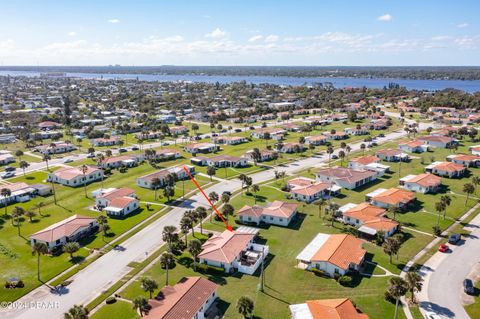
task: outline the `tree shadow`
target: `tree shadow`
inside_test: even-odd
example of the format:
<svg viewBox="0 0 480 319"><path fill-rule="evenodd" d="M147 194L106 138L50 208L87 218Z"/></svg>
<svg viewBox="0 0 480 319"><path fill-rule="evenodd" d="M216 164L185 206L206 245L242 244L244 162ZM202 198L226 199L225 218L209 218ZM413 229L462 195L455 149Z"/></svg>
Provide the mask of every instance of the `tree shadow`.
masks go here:
<svg viewBox="0 0 480 319"><path fill-rule="evenodd" d="M69 261L70 263L75 264L79 264L84 262L86 258L83 256L73 256Z"/></svg>

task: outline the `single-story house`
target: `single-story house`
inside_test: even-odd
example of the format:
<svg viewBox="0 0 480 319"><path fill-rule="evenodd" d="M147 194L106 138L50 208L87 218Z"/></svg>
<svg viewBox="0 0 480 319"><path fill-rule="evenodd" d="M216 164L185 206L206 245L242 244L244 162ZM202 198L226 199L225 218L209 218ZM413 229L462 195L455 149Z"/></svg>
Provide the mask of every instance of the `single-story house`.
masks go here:
<svg viewBox="0 0 480 319"><path fill-rule="evenodd" d="M53 172L49 173L47 181L62 184L62 185L75 187L90 183L104 178L103 170L93 166L86 166L72 167L63 167ZM83 171L83 167L85 167L85 172Z"/></svg>
<svg viewBox="0 0 480 319"><path fill-rule="evenodd" d="M36 145L35 150L42 154L59 154L69 152L75 150L76 148L73 144L64 142L52 142L54 143L37 146Z"/></svg>
<svg viewBox="0 0 480 319"><path fill-rule="evenodd" d="M194 154L201 153L209 153L214 152L218 150L218 146L216 144L204 142L205 143L192 143L185 146L184 149L186 152Z"/></svg>
<svg viewBox="0 0 480 319"><path fill-rule="evenodd" d="M15 157L9 153L2 153L4 154L0 154L0 165L7 165L7 164L15 162Z"/></svg>
<svg viewBox="0 0 480 319"><path fill-rule="evenodd" d="M183 277L173 286L167 286L163 287L155 298L149 300L149 304L150 308L143 318L148 319L173 319L182 318L203 319L207 318L208 312L211 306L217 298L217 293L218 285L207 279L202 277Z"/></svg>
<svg viewBox="0 0 480 319"><path fill-rule="evenodd" d="M366 251L363 247L363 241L349 234L329 234L319 233L300 253L296 258L299 263L304 264L306 269L310 270L315 269L323 271L331 277L344 275L351 271L359 271L365 259Z"/></svg>
<svg viewBox="0 0 480 319"><path fill-rule="evenodd" d="M156 188L160 188L166 186L166 179L169 174L175 174L178 180L183 180L189 178L188 174L185 171L182 164L182 166L178 166L162 169L156 172L145 175L136 179L136 184L141 187L145 188L154 189L155 185L153 183L155 179L159 179L160 183ZM189 165L185 165L190 173L193 175L195 172L195 167Z"/></svg>
<svg viewBox="0 0 480 319"><path fill-rule="evenodd" d="M266 150L260 150L260 157L259 162L262 162L272 160L275 152L270 150L264 149ZM254 155L253 157L254 151L255 150L250 150L245 153L246 157L253 161L254 161Z"/></svg>
<svg viewBox="0 0 480 319"><path fill-rule="evenodd" d="M102 192L95 197L96 207L106 211L107 215L116 216L124 216L129 214L139 208L139 202L137 198L133 189L127 188L121 188L117 189L111 189L106 192Z"/></svg>
<svg viewBox="0 0 480 319"><path fill-rule="evenodd" d="M459 178L463 176L466 172L467 170L465 166L451 162L435 162L425 167L425 171L437 175L452 178Z"/></svg>
<svg viewBox="0 0 480 319"><path fill-rule="evenodd" d="M471 151L471 154L476 156L480 156L480 146L473 146L468 149Z"/></svg>
<svg viewBox="0 0 480 319"><path fill-rule="evenodd" d="M383 231L385 238L389 237L397 231L399 227L399 223L383 216L387 213L385 209L371 205L368 203L362 203L357 205L353 204L346 204L339 209L342 213L342 219L345 224L351 225L357 228L359 233L364 235L368 238L372 238L377 235L378 232ZM345 209L341 208L345 207Z"/></svg>
<svg viewBox="0 0 480 319"><path fill-rule="evenodd" d="M334 183L339 186L343 188L350 189L354 189L361 186L366 184L376 179L378 175L377 172L366 170L356 170L348 168L338 167L334 167L330 168L323 168L316 171L316 177L317 181L327 182Z"/></svg>
<svg viewBox="0 0 480 319"><path fill-rule="evenodd" d="M450 148L458 142L453 138L446 136L428 135L430 136L422 136L417 138L417 140L424 142L424 144L428 145L432 147L441 148Z"/></svg>
<svg viewBox="0 0 480 319"><path fill-rule="evenodd" d="M408 161L409 159L409 155L403 152L402 150L398 149L383 149L376 152L376 156L382 160L389 162Z"/></svg>
<svg viewBox="0 0 480 319"><path fill-rule="evenodd" d="M314 136L309 136L305 137L305 142L308 144L312 144L316 146L323 145L327 142L327 138L323 135L316 135Z"/></svg>
<svg viewBox="0 0 480 319"><path fill-rule="evenodd" d="M32 246L36 243L45 243L50 250L57 248L68 242L77 241L97 231L98 229L98 224L96 218L79 215L74 215L70 217L54 224L46 228L31 235L30 240Z"/></svg>
<svg viewBox="0 0 480 319"><path fill-rule="evenodd" d="M298 177L288 181L287 186L289 190L291 197L297 200L309 203L320 198L327 198L333 195L338 194L341 188L339 186L329 182L317 182L312 179L302 177Z"/></svg>
<svg viewBox="0 0 480 319"><path fill-rule="evenodd" d="M173 126L169 128L170 134L175 135L180 135L185 133L188 132L188 128L184 126Z"/></svg>
<svg viewBox="0 0 480 319"><path fill-rule="evenodd" d="M143 156L141 155L121 155L117 156L114 156L106 158L102 161L98 163L99 166L104 169L109 168L117 168L123 166L130 167L135 166L142 162L143 162Z"/></svg>
<svg viewBox="0 0 480 319"><path fill-rule="evenodd" d="M429 149L428 145L423 142L424 141L416 140L412 140L414 141L409 141L400 143L398 144L398 148L403 151L413 153L420 153L427 152Z"/></svg>
<svg viewBox="0 0 480 319"><path fill-rule="evenodd" d="M304 149L305 151L305 146L302 144L297 142L293 142L291 143L287 143L283 144L280 150L280 152L285 153L293 153L302 152Z"/></svg>
<svg viewBox="0 0 480 319"><path fill-rule="evenodd" d="M262 128L254 132L250 135L255 138L264 139L269 133L270 138L274 140L282 140L286 132L287 131L281 128Z"/></svg>
<svg viewBox="0 0 480 319"><path fill-rule="evenodd" d="M91 145L95 147L113 146L119 144L120 142L120 138L115 136L111 136L113 137L105 138L100 138L92 139L91 141Z"/></svg>
<svg viewBox="0 0 480 319"><path fill-rule="evenodd" d="M336 132L332 134L331 132L324 132L323 135L327 137L328 140L341 140L346 139L348 138L348 134L344 132Z"/></svg>
<svg viewBox="0 0 480 319"><path fill-rule="evenodd" d="M425 194L428 193L436 193L441 185L441 178L435 175L428 173L424 173L417 175L408 175L400 179L399 182L400 186L408 190Z"/></svg>
<svg viewBox="0 0 480 319"><path fill-rule="evenodd" d="M447 156L447 161L449 161L456 164L462 165L466 167L479 167L480 165L480 156L463 154L458 154L454 155L451 155Z"/></svg>
<svg viewBox="0 0 480 319"><path fill-rule="evenodd" d="M268 255L269 247L265 245L261 245L254 242L256 234L225 230L224 232L218 235L214 235L207 240L202 246L202 251L198 256L200 263L222 268L228 273L236 271L247 274L253 274L259 266L263 259Z"/></svg>
<svg viewBox="0 0 480 319"><path fill-rule="evenodd" d="M207 165L212 166L219 168L228 167L243 167L247 166L247 158L243 157L239 157L227 155L219 155L209 158L207 158L206 161Z"/></svg>
<svg viewBox="0 0 480 319"><path fill-rule="evenodd" d="M232 145L236 145L241 144L247 142L247 140L245 137L235 136L219 136L212 138L212 142L213 141L218 144Z"/></svg>
<svg viewBox="0 0 480 319"><path fill-rule="evenodd" d="M12 195L4 197L0 195L0 205L4 206L14 202L24 202L28 201L38 193L37 189L23 182L17 182L15 183L0 185L0 189L6 189L10 190L11 194Z"/></svg>
<svg viewBox="0 0 480 319"><path fill-rule="evenodd" d="M252 207L247 205L242 208L237 212L237 216L240 221L246 223L254 223L258 225L262 223L284 226L288 226L297 213L297 209L298 205L294 203L289 203L276 200L266 207L254 206Z"/></svg>
<svg viewBox="0 0 480 319"><path fill-rule="evenodd" d="M296 304L288 305L291 313L291 319L369 319L368 315L360 312L350 300L345 298L341 298L339 299L310 300L300 304Z"/></svg>
<svg viewBox="0 0 480 319"><path fill-rule="evenodd" d="M366 194L366 200L370 201L371 204L379 207L387 209L391 207L403 208L415 200L415 193L404 189L395 188L385 189L380 188L370 193Z"/></svg>
<svg viewBox="0 0 480 319"><path fill-rule="evenodd" d="M158 160L169 160L176 159L181 157L181 153L179 151L175 149L163 148L164 149L156 150L155 153L155 159Z"/></svg>

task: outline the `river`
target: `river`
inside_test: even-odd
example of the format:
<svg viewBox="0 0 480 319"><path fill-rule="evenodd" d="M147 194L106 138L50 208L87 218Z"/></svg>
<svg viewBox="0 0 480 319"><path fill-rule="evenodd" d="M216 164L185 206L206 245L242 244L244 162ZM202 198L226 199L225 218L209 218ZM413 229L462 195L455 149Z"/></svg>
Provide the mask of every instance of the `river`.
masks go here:
<svg viewBox="0 0 480 319"><path fill-rule="evenodd" d="M329 82L338 88L349 87L355 87L382 88L393 82L410 89L434 91L449 88L453 88L472 93L480 91L480 80L422 80L387 78L344 78L340 77L336 78L324 77L285 77L263 76L196 75L137 74L130 74L66 73L67 76L72 77L92 79L138 79L144 81L159 81L163 82L174 81L188 81L192 82L223 83L239 82L244 80L249 83L257 84L266 83L280 85L295 86L306 85ZM0 76L26 76L31 77L40 75L40 72L30 71L0 71Z"/></svg>

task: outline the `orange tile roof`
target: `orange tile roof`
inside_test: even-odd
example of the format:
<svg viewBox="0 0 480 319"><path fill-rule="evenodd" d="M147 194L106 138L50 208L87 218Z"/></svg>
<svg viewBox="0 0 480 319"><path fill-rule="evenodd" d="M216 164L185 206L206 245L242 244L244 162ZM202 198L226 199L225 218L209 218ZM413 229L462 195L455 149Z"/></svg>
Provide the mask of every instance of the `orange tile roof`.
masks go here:
<svg viewBox="0 0 480 319"><path fill-rule="evenodd" d="M359 220L365 222L369 220L377 219L382 216L385 215L386 211L385 209L374 206L367 203L361 203L354 207L343 213L344 216L351 217Z"/></svg>
<svg viewBox="0 0 480 319"><path fill-rule="evenodd" d="M433 167L434 169L449 172L457 172L465 170L465 168L463 165L450 162L443 162L438 164Z"/></svg>
<svg viewBox="0 0 480 319"><path fill-rule="evenodd" d="M53 172L54 175L62 179L69 180L70 180L79 176L83 175L82 167L80 166L78 167L64 167L57 170ZM97 171L102 171L98 168L93 166L86 166L86 170L85 175L88 175Z"/></svg>
<svg viewBox="0 0 480 319"><path fill-rule="evenodd" d="M274 201L268 207L264 207L254 206L252 207L247 205L240 209L237 213L237 215L242 216L253 216L258 218L262 215L273 216L283 218L290 218L296 211L298 204L279 201Z"/></svg>
<svg viewBox="0 0 480 319"><path fill-rule="evenodd" d="M383 150L378 150L376 154L378 155L393 156L399 155L402 154L402 151L397 149L381 149Z"/></svg>
<svg viewBox="0 0 480 319"><path fill-rule="evenodd" d="M376 176L376 172L356 170L347 168L339 167L335 167L331 168L325 168L317 170L316 175L322 175L331 177L335 179L343 180L351 184L362 180L371 177Z"/></svg>
<svg viewBox="0 0 480 319"><path fill-rule="evenodd" d="M378 231L382 231L387 232L393 229L394 228L398 227L399 223L393 220L387 218L381 217L382 218L375 219L368 221L365 222L364 225L370 228L374 229Z"/></svg>
<svg viewBox="0 0 480 319"><path fill-rule="evenodd" d="M425 144L424 143L424 142L417 140L412 140L414 141L402 142L404 143L399 143L399 145L405 145L413 148L415 147L419 147Z"/></svg>
<svg viewBox="0 0 480 319"><path fill-rule="evenodd" d="M467 162L476 161L480 161L480 156L472 155L463 154L459 154L452 157L455 161L456 160Z"/></svg>
<svg viewBox="0 0 480 319"><path fill-rule="evenodd" d="M173 287L169 286L162 288L160 292L155 299L150 300L149 303L152 307L149 311L143 318L152 319L190 319L194 317L197 312L201 309L218 287L216 284L205 278L199 277L184 277L175 285Z"/></svg>
<svg viewBox="0 0 480 319"><path fill-rule="evenodd" d="M420 174L405 182L411 183L415 183L421 186L426 187L432 186L436 186L441 184L441 178L433 174L427 173L423 173L425 174Z"/></svg>
<svg viewBox="0 0 480 319"><path fill-rule="evenodd" d="M61 238L65 236L67 237L72 235L79 229L86 227L88 227L90 223L97 219L80 215L74 215L66 219L51 225L44 229L31 235L30 238L47 242L51 242Z"/></svg>
<svg viewBox="0 0 480 319"><path fill-rule="evenodd" d="M362 248L363 241L349 234L334 234L329 236L329 237L326 241L319 249L311 259L311 261L322 261L331 263L343 269L348 269L350 264L360 264L366 254L366 250Z"/></svg>
<svg viewBox="0 0 480 319"><path fill-rule="evenodd" d="M355 162L363 165L367 165L371 163L376 163L380 161L380 159L375 156L363 156L359 157L351 159L352 162Z"/></svg>
<svg viewBox="0 0 480 319"><path fill-rule="evenodd" d="M373 197L372 199L379 202L386 203L392 205L397 205L401 203L405 204L411 201L415 198L415 196L414 192L412 192L402 189L395 188L391 188Z"/></svg>
<svg viewBox="0 0 480 319"><path fill-rule="evenodd" d="M225 230L224 232L219 235L215 235L208 239L202 246L203 250L199 255L199 259L200 258L226 263L230 263L246 248L248 244L255 236L254 234L238 233L239 232Z"/></svg>
<svg viewBox="0 0 480 319"><path fill-rule="evenodd" d="M123 208L127 206L132 202L137 201L137 199L130 197L125 196L123 197L117 197L111 200L109 204L110 207Z"/></svg>
<svg viewBox="0 0 480 319"><path fill-rule="evenodd" d="M316 183L304 186L297 186L290 190L291 193L294 193L306 196L311 196L321 192L331 187L333 185L329 183L323 183L319 182L321 183Z"/></svg>
<svg viewBox="0 0 480 319"><path fill-rule="evenodd" d="M340 299L335 299L313 300L307 301L306 303L309 309L313 319L369 319L368 315L359 313L353 304L349 299L344 298Z"/></svg>

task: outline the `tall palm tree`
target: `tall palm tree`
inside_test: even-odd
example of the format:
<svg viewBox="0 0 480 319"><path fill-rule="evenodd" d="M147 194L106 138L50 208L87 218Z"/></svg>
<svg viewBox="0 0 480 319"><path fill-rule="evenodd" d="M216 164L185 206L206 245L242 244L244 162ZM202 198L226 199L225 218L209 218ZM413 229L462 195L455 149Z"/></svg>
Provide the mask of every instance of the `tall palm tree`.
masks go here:
<svg viewBox="0 0 480 319"><path fill-rule="evenodd" d="M408 289L409 290L411 294L412 302L415 303L415 292L417 292L421 291L423 284L423 279L417 272L413 271L408 271L406 274L405 279Z"/></svg>
<svg viewBox="0 0 480 319"><path fill-rule="evenodd" d="M86 308L82 305L75 305L67 311L64 315L64 319L88 319L88 314L89 312L87 308Z"/></svg>
<svg viewBox="0 0 480 319"><path fill-rule="evenodd" d="M22 160L19 164L19 167L23 170L23 174L24 176L26 175L25 172L26 168L27 168L31 165L27 162Z"/></svg>
<svg viewBox="0 0 480 319"><path fill-rule="evenodd" d="M256 204L257 200L257 192L261 190L260 189L258 185L257 184L253 184L255 185L252 185L252 191L254 194L254 204Z"/></svg>
<svg viewBox="0 0 480 319"><path fill-rule="evenodd" d="M18 235L20 236L20 217L25 214L25 210L21 207L17 206L12 210L12 227L14 224L14 220L18 231Z"/></svg>
<svg viewBox="0 0 480 319"><path fill-rule="evenodd" d="M169 272L169 267L175 263L174 255L168 252L164 252L160 257L160 262L161 266L165 268L166 272L166 277L165 286L168 286Z"/></svg>
<svg viewBox="0 0 480 319"><path fill-rule="evenodd" d="M152 299L152 295L155 290L158 289L158 283L153 279L148 277L144 277L140 279L141 287L144 291L149 293L149 298Z"/></svg>
<svg viewBox="0 0 480 319"><path fill-rule="evenodd" d="M146 312L148 309L148 302L146 298L142 297L137 297L132 301L133 307L133 309L138 310L138 313L139 311L141 317L143 316L144 312Z"/></svg>
<svg viewBox="0 0 480 319"><path fill-rule="evenodd" d="M40 282L40 256L43 255L48 254L49 251L47 245L44 243L42 243L38 242L34 244L32 248L32 253L33 255L37 255L37 278Z"/></svg>
<svg viewBox="0 0 480 319"><path fill-rule="evenodd" d="M398 305L401 297L405 296L408 290L408 288L407 284L403 278L399 277L392 277L389 282L388 293L396 300L395 307L394 319L398 318L397 317L398 309Z"/></svg>
<svg viewBox="0 0 480 319"><path fill-rule="evenodd" d="M472 183L475 187L476 190L480 184L480 176L473 176L472 179Z"/></svg>
<svg viewBox="0 0 480 319"><path fill-rule="evenodd" d="M43 157L43 161L45 161L47 169L48 171L49 169L49 165L48 163L50 159L51 161L51 156L48 154L44 154Z"/></svg>
<svg viewBox="0 0 480 319"><path fill-rule="evenodd" d="M183 216L181 220L180 221L180 228L182 232L185 236L185 246L188 246L188 233L190 230L192 224L192 220L187 216Z"/></svg>
<svg viewBox="0 0 480 319"><path fill-rule="evenodd" d="M43 202L39 202L34 205L34 206L37 210L38 208L38 214L43 217L42 212L41 214L41 210L45 205L45 203Z"/></svg>
<svg viewBox="0 0 480 319"><path fill-rule="evenodd" d="M331 155L333 154L334 150L332 146L328 146L327 151L326 151L328 155L328 164L330 167L331 161Z"/></svg>
<svg viewBox="0 0 480 319"><path fill-rule="evenodd" d="M327 203L325 199L321 198L315 202L315 205L319 206L318 207L318 217L321 218L323 206L324 207L326 204Z"/></svg>
<svg viewBox="0 0 480 319"><path fill-rule="evenodd" d="M436 227L439 227L440 217L441 213L446 210L446 206L445 202L440 201L435 203L435 209L438 215Z"/></svg>
<svg viewBox="0 0 480 319"><path fill-rule="evenodd" d="M188 249L193 258L194 262L194 271L196 271L196 264L198 255L201 253L202 249L202 244L199 240L195 239L191 241L190 240L189 248L190 249Z"/></svg>
<svg viewBox="0 0 480 319"><path fill-rule="evenodd" d="M447 218L446 217L446 209L451 203L451 197L448 195L443 195L442 197L441 195L440 201L443 202L445 207L444 206L443 215L443 219Z"/></svg>
<svg viewBox="0 0 480 319"><path fill-rule="evenodd" d="M11 191L9 188L3 188L0 190L0 194L3 198L4 203L4 216L7 216L7 204L8 200L10 197L12 192Z"/></svg>
<svg viewBox="0 0 480 319"><path fill-rule="evenodd" d="M469 196L475 192L475 187L474 185L470 183L465 183L463 187L463 192L465 192L467 194L465 204L467 204L469 197Z"/></svg>
<svg viewBox="0 0 480 319"><path fill-rule="evenodd" d="M80 249L80 245L76 242L68 242L64 244L62 248L63 252L68 253L71 259L73 258L73 254L79 250Z"/></svg>
<svg viewBox="0 0 480 319"><path fill-rule="evenodd" d="M203 221L207 216L207 211L205 207L201 206L198 206L195 211L200 225L200 233L203 234Z"/></svg>
<svg viewBox="0 0 480 319"><path fill-rule="evenodd" d="M176 227L171 225L168 225L163 228L162 237L162 239L166 242L167 242L169 249L170 252L172 252L172 249L173 241L175 237L174 235L177 229Z"/></svg>
<svg viewBox="0 0 480 319"><path fill-rule="evenodd" d="M156 177L152 179L151 184L154 190L154 200L157 200L157 191L161 184L161 182L159 178Z"/></svg>
<svg viewBox="0 0 480 319"><path fill-rule="evenodd" d="M247 296L242 296L237 300L236 307L237 311L242 315L244 319L249 317L253 314L254 308L254 303L252 299Z"/></svg>

